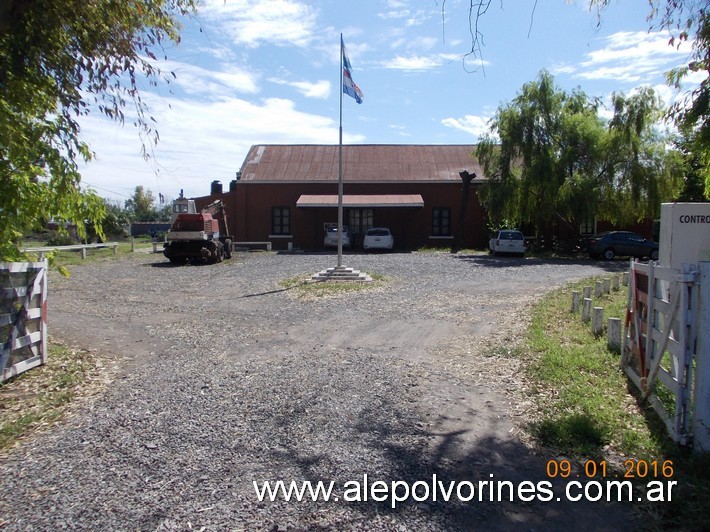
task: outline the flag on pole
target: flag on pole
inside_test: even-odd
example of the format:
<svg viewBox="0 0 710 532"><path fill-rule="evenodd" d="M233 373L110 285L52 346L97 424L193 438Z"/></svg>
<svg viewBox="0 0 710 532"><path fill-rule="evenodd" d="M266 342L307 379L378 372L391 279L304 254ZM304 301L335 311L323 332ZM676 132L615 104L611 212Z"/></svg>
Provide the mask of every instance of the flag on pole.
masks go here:
<svg viewBox="0 0 710 532"><path fill-rule="evenodd" d="M343 92L355 99L358 104L362 103L364 96L360 89L354 82L351 75L352 67L347 55L345 46L341 35L341 47L343 71L343 89L342 87Z"/></svg>

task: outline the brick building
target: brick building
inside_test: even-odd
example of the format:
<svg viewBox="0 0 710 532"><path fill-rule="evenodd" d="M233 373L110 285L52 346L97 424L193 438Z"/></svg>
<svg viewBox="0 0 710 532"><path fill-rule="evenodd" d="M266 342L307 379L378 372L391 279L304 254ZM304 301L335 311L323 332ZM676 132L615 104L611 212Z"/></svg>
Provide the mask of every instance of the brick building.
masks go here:
<svg viewBox="0 0 710 532"><path fill-rule="evenodd" d="M456 233L462 203L463 185L460 173L466 171L477 176L471 183L461 238L461 246L482 248L487 245L486 216L475 191L484 180L480 166L472 154L474 145L344 145L342 151L344 192L343 197L344 214L343 222L355 236L355 247L359 244L366 229L375 226L389 227L394 235L396 249L414 249L425 246L450 246ZM199 207L219 197L225 202L229 215L230 231L238 242L271 242L274 249L298 248L308 250L322 249L326 226L337 223L339 145L254 145L250 150L235 180L224 190L214 181L210 196L196 198Z"/></svg>

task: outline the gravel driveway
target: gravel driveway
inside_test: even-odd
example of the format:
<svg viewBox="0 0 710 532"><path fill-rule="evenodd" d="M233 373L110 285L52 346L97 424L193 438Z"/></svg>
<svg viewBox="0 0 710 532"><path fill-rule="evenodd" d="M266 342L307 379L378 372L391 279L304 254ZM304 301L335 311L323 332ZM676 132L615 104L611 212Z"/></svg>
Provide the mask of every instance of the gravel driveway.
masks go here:
<svg viewBox="0 0 710 532"><path fill-rule="evenodd" d="M628 528L629 509L618 505L553 502L481 502L405 501L392 510L390 501L345 501L343 491L350 481L430 481L435 473L441 481L545 480L545 458L533 454L517 437L526 412L519 393L520 361L500 355L524 330L526 306L546 291L568 281L602 273L609 263L561 262L426 253L346 255L345 264L386 277L376 288L319 299L299 297L296 290L283 289L277 282L335 265L334 255L243 253L219 265L172 267L160 255L140 254L74 267L71 279L49 278L50 334L68 343L96 351L113 378L100 394L79 401L67 421L30 439L1 459L0 521L6 529L199 530L341 530L568 529L584 523L584 529ZM334 481L337 501L259 502L253 481Z"/></svg>

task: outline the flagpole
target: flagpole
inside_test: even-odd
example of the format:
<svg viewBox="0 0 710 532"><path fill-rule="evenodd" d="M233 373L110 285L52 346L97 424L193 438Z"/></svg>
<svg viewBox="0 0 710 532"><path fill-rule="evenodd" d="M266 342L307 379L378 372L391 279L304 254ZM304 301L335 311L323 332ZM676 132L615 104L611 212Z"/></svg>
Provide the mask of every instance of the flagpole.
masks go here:
<svg viewBox="0 0 710 532"><path fill-rule="evenodd" d="M339 116L339 165L338 188L338 260L337 267L342 268L342 245L343 223L343 182L342 159L342 136L343 94L343 38L341 32L340 37L341 41L340 54L340 84L339 91L340 95Z"/></svg>

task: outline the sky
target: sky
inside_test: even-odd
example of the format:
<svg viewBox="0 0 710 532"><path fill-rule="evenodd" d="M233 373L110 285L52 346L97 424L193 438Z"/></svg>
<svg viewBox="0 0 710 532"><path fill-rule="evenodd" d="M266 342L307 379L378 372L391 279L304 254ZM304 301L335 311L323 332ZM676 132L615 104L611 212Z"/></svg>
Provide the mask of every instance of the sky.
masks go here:
<svg viewBox="0 0 710 532"><path fill-rule="evenodd" d="M680 96L665 84L665 72L688 61L689 43L678 49L669 45L669 32L649 30L647 0L611 0L600 21L584 0L493 0L478 24L482 47L475 56L470 55L471 35L467 0L203 0L197 15L183 20L180 44L167 46L159 67L176 75L169 84L142 85L142 94L161 138L156 146L148 146L149 161L141 156L142 141L127 108L124 126L94 113L82 119L82 134L96 156L89 164L81 165L82 183L105 198L123 203L139 185L170 200L183 190L186 197L207 196L212 180L221 181L226 191L253 144L338 144L340 116L340 34L344 38L354 81L365 95L362 104L343 94L342 121L344 144L472 144L472 150L498 108L514 100L524 84L535 80L543 69L549 71L562 91L580 90L607 103L614 92L630 95L641 86L652 86L667 104Z"/></svg>

